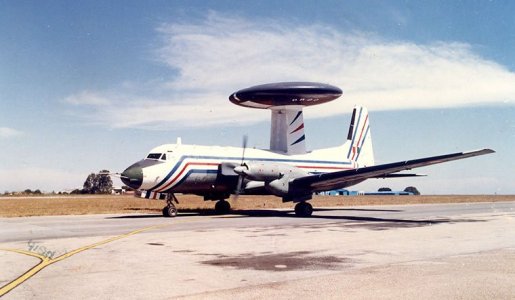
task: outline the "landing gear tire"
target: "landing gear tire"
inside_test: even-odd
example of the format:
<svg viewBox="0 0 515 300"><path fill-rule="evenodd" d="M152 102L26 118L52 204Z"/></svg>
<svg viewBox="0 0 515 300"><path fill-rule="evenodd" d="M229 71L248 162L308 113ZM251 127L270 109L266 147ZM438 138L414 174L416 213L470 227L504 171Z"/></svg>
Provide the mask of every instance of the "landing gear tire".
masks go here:
<svg viewBox="0 0 515 300"><path fill-rule="evenodd" d="M169 205L165 207L164 207L162 211L164 217L176 217L177 215L177 208L173 205Z"/></svg>
<svg viewBox="0 0 515 300"><path fill-rule="evenodd" d="M310 203L304 202L299 202L295 207L295 213L297 217L309 217L312 215L313 209L312 205Z"/></svg>
<svg viewBox="0 0 515 300"><path fill-rule="evenodd" d="M164 207L162 211L162 213L164 217L176 217L177 215L177 209L174 204L175 203L179 203L177 199L174 194L170 193L168 194L167 195L166 200L167 206Z"/></svg>
<svg viewBox="0 0 515 300"><path fill-rule="evenodd" d="M219 200L215 205L215 212L218 214L226 214L230 212L231 208L230 204L228 201L224 200Z"/></svg>

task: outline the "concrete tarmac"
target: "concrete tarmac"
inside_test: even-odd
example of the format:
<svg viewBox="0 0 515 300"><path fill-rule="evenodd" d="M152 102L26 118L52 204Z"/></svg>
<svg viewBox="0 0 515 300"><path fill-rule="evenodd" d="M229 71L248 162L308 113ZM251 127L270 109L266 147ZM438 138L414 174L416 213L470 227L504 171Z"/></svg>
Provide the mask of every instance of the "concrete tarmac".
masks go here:
<svg viewBox="0 0 515 300"><path fill-rule="evenodd" d="M276 298L280 299L303 298L342 298L351 299L374 298L392 299L405 298L433 299L450 298L483 299L515 299L515 202L491 203L372 206L344 208L317 208L312 218L296 218L291 210L262 210L240 211L224 216L203 216L187 214L174 218L164 218L159 215L136 214L0 218L0 294L6 299L35 299L176 298L200 299L213 298Z"/></svg>

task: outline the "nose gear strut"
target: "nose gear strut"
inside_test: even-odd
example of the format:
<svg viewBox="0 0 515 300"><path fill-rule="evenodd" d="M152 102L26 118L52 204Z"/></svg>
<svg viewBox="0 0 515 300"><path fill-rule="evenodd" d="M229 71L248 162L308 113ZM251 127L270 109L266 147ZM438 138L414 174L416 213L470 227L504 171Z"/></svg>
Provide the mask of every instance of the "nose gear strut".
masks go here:
<svg viewBox="0 0 515 300"><path fill-rule="evenodd" d="M163 208L162 212L164 217L175 217L177 214L177 209L174 203L174 202L178 204L180 203L173 193L168 193L166 199L167 206Z"/></svg>

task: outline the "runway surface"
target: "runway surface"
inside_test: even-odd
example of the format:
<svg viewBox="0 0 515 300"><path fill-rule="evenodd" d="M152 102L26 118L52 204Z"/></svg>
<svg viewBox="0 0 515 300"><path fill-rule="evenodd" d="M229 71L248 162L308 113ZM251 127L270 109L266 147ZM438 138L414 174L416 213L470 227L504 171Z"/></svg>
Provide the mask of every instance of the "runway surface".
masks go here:
<svg viewBox="0 0 515 300"><path fill-rule="evenodd" d="M482 299L509 299L515 296L515 201L494 203L372 206L345 208L316 208L313 218L296 218L291 210L263 210L241 211L225 216L182 215L172 219L154 215L141 214L0 218L0 293L5 299L136 298L307 298L413 298L430 299L453 298Z"/></svg>

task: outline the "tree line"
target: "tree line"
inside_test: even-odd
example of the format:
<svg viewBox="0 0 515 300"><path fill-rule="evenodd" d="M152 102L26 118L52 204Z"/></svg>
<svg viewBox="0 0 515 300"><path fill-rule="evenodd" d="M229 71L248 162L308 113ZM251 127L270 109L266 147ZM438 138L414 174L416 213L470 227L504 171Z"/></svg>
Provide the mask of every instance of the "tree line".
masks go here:
<svg viewBox="0 0 515 300"><path fill-rule="evenodd" d="M408 192L413 194L414 195L420 195L420 193L417 188L413 186L409 186L404 189L404 192ZM391 192L392 190L391 188L387 187L382 187L378 189L378 192Z"/></svg>

